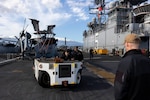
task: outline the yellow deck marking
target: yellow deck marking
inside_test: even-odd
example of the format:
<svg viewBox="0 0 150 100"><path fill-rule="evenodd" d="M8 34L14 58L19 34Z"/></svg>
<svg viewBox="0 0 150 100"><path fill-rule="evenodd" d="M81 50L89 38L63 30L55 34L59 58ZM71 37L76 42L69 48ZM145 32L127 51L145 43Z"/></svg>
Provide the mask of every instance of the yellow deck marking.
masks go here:
<svg viewBox="0 0 150 100"><path fill-rule="evenodd" d="M112 73L105 70L101 68L96 67L88 63L84 64L86 65L86 67L97 75L98 75L106 79L110 84L114 85L114 82L115 74Z"/></svg>
<svg viewBox="0 0 150 100"><path fill-rule="evenodd" d="M15 73L20 72L24 72L21 70L13 70L11 71Z"/></svg>

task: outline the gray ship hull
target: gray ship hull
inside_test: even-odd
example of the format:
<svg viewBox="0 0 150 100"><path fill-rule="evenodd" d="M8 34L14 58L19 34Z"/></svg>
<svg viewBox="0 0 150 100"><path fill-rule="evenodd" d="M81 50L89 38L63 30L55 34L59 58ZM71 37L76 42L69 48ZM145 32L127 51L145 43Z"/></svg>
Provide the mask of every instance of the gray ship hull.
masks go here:
<svg viewBox="0 0 150 100"><path fill-rule="evenodd" d="M146 4L133 9L130 7L131 6L118 4L108 12L108 18L106 22L104 23L99 23L96 18L91 22L89 24L88 22L89 30L85 30L83 34L83 50L87 52L89 52L89 51L91 48L96 50L99 49L107 49L108 51L108 53L112 53L113 50L119 51L123 51L121 53L122 55L125 51L124 50L124 39L127 34L130 34L135 33L139 35L141 37L142 41L140 45L140 49L144 49L149 52L150 48L150 9L150 4ZM137 15L132 15L135 14ZM101 16L103 16L102 14Z"/></svg>
<svg viewBox="0 0 150 100"><path fill-rule="evenodd" d="M20 47L14 47L4 46L0 45L0 53L19 53L20 51Z"/></svg>

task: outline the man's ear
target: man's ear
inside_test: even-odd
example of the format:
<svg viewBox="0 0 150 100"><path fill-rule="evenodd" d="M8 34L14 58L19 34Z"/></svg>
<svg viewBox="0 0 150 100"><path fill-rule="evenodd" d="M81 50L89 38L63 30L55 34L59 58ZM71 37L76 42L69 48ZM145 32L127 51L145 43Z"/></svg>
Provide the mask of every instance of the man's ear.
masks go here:
<svg viewBox="0 0 150 100"><path fill-rule="evenodd" d="M129 47L130 44L127 42L125 43L126 47Z"/></svg>
<svg viewBox="0 0 150 100"><path fill-rule="evenodd" d="M128 51L129 44L126 42L124 43L125 51Z"/></svg>

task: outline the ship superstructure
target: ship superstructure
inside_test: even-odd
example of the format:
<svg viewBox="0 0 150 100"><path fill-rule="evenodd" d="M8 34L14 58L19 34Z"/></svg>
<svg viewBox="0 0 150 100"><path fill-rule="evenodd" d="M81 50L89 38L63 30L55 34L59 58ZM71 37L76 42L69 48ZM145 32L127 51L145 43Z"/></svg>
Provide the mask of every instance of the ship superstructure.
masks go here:
<svg viewBox="0 0 150 100"><path fill-rule="evenodd" d="M101 18L103 17L94 18L92 22L88 23L89 30L85 30L83 34L83 39L84 43L83 47L84 51L87 51L91 49L107 49L108 51L108 53L112 53L114 51L120 51L120 54L123 54L124 48L123 44L124 40L124 37L128 34L136 33L137 34L141 37L142 41L141 45L140 46L141 49L146 49L148 52L150 47L149 45L150 43L150 37L149 39L150 33L150 4L146 3L147 0L133 0L135 1L129 0L119 0L121 1L116 1L110 4L110 8L108 12L107 13L107 21L106 21L103 23L102 23L104 19ZM106 11L101 11L104 10L105 10L105 7L104 0L99 0L98 14L100 14L100 16L106 16ZM100 10L99 11L99 7L102 7L102 9ZM142 5L139 3L143 3Z"/></svg>

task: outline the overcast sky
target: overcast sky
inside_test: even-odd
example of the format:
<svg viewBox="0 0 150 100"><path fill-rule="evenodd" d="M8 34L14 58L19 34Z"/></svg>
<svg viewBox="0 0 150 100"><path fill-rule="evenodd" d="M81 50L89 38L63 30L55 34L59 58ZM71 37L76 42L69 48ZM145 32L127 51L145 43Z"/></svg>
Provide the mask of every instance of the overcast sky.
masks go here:
<svg viewBox="0 0 150 100"><path fill-rule="evenodd" d="M93 16L94 18L96 16L89 14L89 6L93 5L93 0L0 0L0 37L10 37L19 36L19 34L23 29L23 27L27 27L26 30L27 31L32 34L34 33L33 27L29 18L36 19L40 21L39 24L40 30L46 30L48 25L56 24L56 28L54 28L53 32L56 33L56 37L66 38L69 39L81 42L83 42L83 31L88 28L87 27L87 23L92 20ZM24 24L25 18L26 20L25 26ZM109 1L111 0L107 0L105 1Z"/></svg>

